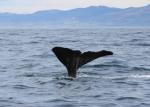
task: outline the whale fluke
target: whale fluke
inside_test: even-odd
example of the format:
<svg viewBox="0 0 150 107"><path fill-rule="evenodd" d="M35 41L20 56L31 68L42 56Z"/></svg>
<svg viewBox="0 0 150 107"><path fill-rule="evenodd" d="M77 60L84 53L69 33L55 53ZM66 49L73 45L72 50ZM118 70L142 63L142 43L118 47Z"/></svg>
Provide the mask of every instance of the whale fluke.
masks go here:
<svg viewBox="0 0 150 107"><path fill-rule="evenodd" d="M76 77L76 73L79 68L84 65L100 57L106 56L108 55L112 55L114 54L110 51L102 50L103 51L94 52L90 51L82 53L78 50L72 50L67 48L59 47L55 47L51 50L55 53L56 57L60 60L60 63L61 61L66 68L67 68L69 78L70 77L74 77L74 78Z"/></svg>

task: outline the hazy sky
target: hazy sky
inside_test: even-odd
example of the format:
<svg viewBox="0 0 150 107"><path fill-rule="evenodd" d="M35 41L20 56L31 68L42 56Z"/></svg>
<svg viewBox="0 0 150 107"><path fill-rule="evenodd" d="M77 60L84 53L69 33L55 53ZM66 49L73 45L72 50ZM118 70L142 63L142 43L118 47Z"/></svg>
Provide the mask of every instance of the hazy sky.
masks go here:
<svg viewBox="0 0 150 107"><path fill-rule="evenodd" d="M123 8L130 7L137 7L144 6L150 4L150 0L0 0L0 12L5 12L22 13L31 13L40 10L57 9L70 9L80 7L85 7L93 5L97 6L101 5L115 7Z"/></svg>

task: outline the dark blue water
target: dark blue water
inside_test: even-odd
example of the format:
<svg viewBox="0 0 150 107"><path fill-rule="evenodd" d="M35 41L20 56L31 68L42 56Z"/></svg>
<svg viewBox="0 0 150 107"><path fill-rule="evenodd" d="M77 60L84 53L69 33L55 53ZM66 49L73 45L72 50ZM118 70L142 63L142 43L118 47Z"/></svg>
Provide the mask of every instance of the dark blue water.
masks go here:
<svg viewBox="0 0 150 107"><path fill-rule="evenodd" d="M1 29L0 32L0 107L150 107L150 29L146 28L108 28L103 29L58 29L54 30L44 29ZM64 66L62 65L51 51L51 47L52 48L56 46L61 46L84 51L91 51L106 50L113 51L115 55L106 57L100 58L86 65L79 70L78 74L76 79L72 80L67 80L67 72Z"/></svg>

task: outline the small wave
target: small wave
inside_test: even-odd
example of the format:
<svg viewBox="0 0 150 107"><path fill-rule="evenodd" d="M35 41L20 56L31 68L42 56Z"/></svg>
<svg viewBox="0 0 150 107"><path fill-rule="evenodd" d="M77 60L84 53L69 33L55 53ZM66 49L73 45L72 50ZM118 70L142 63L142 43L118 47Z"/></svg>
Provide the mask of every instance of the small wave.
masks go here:
<svg viewBox="0 0 150 107"><path fill-rule="evenodd" d="M23 42L20 44L25 45L32 45L33 43L33 45L41 43L38 41L26 41L28 42Z"/></svg>
<svg viewBox="0 0 150 107"><path fill-rule="evenodd" d="M118 106L114 103L110 103L106 104L103 104L102 107L116 107Z"/></svg>
<svg viewBox="0 0 150 107"><path fill-rule="evenodd" d="M92 87L91 86L88 86L83 90L86 91L92 90ZM94 95L96 96L92 96L96 98L97 97L101 95ZM79 90L81 87L78 87ZM92 97L91 95L90 97ZM76 89L77 89L77 88L76 87Z"/></svg>
<svg viewBox="0 0 150 107"><path fill-rule="evenodd" d="M29 77L35 77L35 75L31 73L30 74L28 73L27 73L22 76Z"/></svg>
<svg viewBox="0 0 150 107"><path fill-rule="evenodd" d="M150 103L142 103L136 107L141 106L146 107L144 106L149 107L150 107Z"/></svg>
<svg viewBox="0 0 150 107"><path fill-rule="evenodd" d="M20 89L25 89L34 88L36 87L33 87L25 85L14 85L13 88Z"/></svg>
<svg viewBox="0 0 150 107"><path fill-rule="evenodd" d="M132 33L135 34L142 34L144 32L134 32L136 33Z"/></svg>
<svg viewBox="0 0 150 107"><path fill-rule="evenodd" d="M37 44L41 42L36 41L32 41L27 44Z"/></svg>
<svg viewBox="0 0 150 107"><path fill-rule="evenodd" d="M0 32L0 35L5 35L7 33L3 32Z"/></svg>
<svg viewBox="0 0 150 107"><path fill-rule="evenodd" d="M112 80L118 80L116 81L121 80L125 80L129 78L125 76L119 76L117 77L112 77ZM110 78L111 78L111 77L110 76Z"/></svg>
<svg viewBox="0 0 150 107"><path fill-rule="evenodd" d="M63 86L67 85L66 84L65 82L59 82L56 84Z"/></svg>
<svg viewBox="0 0 150 107"><path fill-rule="evenodd" d="M111 45L116 46L121 46L123 44L119 43L114 43Z"/></svg>
<svg viewBox="0 0 150 107"><path fill-rule="evenodd" d="M32 38L35 39L46 39L47 37L42 36L44 37L39 37L35 36L35 37Z"/></svg>
<svg viewBox="0 0 150 107"><path fill-rule="evenodd" d="M24 73L23 75L19 75L19 76L28 77L47 77L51 75L48 73L39 73L35 72L31 72L29 73Z"/></svg>
<svg viewBox="0 0 150 107"><path fill-rule="evenodd" d="M15 35L19 35L19 33L11 33L7 34L12 36Z"/></svg>
<svg viewBox="0 0 150 107"><path fill-rule="evenodd" d="M150 44L148 43L139 43L135 45L142 46L150 46Z"/></svg>
<svg viewBox="0 0 150 107"><path fill-rule="evenodd" d="M51 82L49 81L45 82L41 81L38 81L39 84L42 85L49 83Z"/></svg>
<svg viewBox="0 0 150 107"><path fill-rule="evenodd" d="M69 101L64 99L65 100L61 99L53 99L45 102L56 102L54 103L63 102L71 102L73 101Z"/></svg>
<svg viewBox="0 0 150 107"><path fill-rule="evenodd" d="M114 83L123 84L134 86L140 85L137 83L139 82L130 82L132 81L128 82L122 81L118 81Z"/></svg>
<svg viewBox="0 0 150 107"><path fill-rule="evenodd" d="M2 68L1 67L0 72L7 72L7 67L6 69Z"/></svg>
<svg viewBox="0 0 150 107"><path fill-rule="evenodd" d="M115 99L119 101L128 100L138 100L138 101L142 99L135 97L118 97L120 98Z"/></svg>
<svg viewBox="0 0 150 107"><path fill-rule="evenodd" d="M115 64L111 63L113 64L102 64L90 65L86 65L82 68L99 68L108 67L112 67L123 68L127 68L127 66L119 64Z"/></svg>
<svg viewBox="0 0 150 107"><path fill-rule="evenodd" d="M31 59L23 59L20 61L25 62L33 62L35 60Z"/></svg>
<svg viewBox="0 0 150 107"><path fill-rule="evenodd" d="M21 65L17 68L15 69L30 69L40 65L41 64L23 64L25 65Z"/></svg>
<svg viewBox="0 0 150 107"><path fill-rule="evenodd" d="M141 39L134 39L136 38L133 39L130 41L131 43L139 41L141 41Z"/></svg>
<svg viewBox="0 0 150 107"><path fill-rule="evenodd" d="M150 69L149 68L139 67L133 67L132 66L131 71L150 71Z"/></svg>
<svg viewBox="0 0 150 107"><path fill-rule="evenodd" d="M7 85L0 85L1 88L10 87Z"/></svg>
<svg viewBox="0 0 150 107"><path fill-rule="evenodd" d="M7 99L0 99L0 102L8 102L6 103L10 102L10 99L6 100ZM1 107L3 107L2 105Z"/></svg>
<svg viewBox="0 0 150 107"><path fill-rule="evenodd" d="M93 95L92 97L98 98L102 97L102 95Z"/></svg>
<svg viewBox="0 0 150 107"><path fill-rule="evenodd" d="M56 107L77 107L73 104L63 104L55 106Z"/></svg>
<svg viewBox="0 0 150 107"><path fill-rule="evenodd" d="M30 57L42 58L48 58L52 56L48 53L43 53L39 55L33 55Z"/></svg>

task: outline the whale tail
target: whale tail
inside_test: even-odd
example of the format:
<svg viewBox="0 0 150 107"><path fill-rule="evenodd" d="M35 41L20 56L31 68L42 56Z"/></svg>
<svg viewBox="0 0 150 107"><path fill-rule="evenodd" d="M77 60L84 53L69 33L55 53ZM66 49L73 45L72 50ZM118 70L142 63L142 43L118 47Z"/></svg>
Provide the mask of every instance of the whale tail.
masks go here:
<svg viewBox="0 0 150 107"><path fill-rule="evenodd" d="M90 51L82 53L78 50L72 50L67 48L59 47L55 47L51 50L55 53L56 56L63 64L67 69L68 73L68 76L73 77L75 78L76 76L77 70L82 66L100 57L107 56L107 55L111 55L114 54L110 51L102 50L103 51L93 52Z"/></svg>

